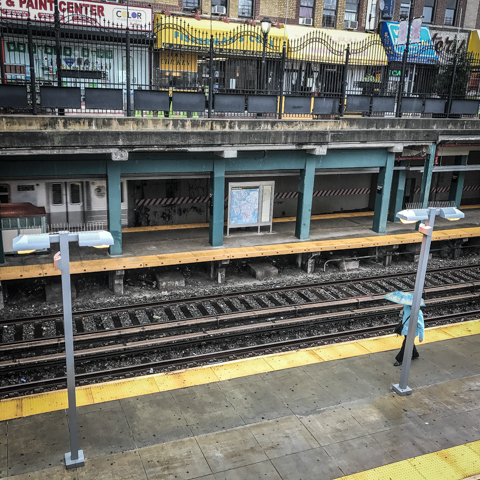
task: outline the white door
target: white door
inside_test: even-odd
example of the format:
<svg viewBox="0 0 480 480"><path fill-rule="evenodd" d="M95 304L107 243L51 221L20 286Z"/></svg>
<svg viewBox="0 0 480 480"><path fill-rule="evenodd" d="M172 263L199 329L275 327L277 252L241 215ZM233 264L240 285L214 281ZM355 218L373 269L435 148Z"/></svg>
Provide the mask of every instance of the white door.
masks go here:
<svg viewBox="0 0 480 480"><path fill-rule="evenodd" d="M84 219L83 182L53 182L48 184L50 215L50 223L53 225L69 225L74 226L84 223Z"/></svg>

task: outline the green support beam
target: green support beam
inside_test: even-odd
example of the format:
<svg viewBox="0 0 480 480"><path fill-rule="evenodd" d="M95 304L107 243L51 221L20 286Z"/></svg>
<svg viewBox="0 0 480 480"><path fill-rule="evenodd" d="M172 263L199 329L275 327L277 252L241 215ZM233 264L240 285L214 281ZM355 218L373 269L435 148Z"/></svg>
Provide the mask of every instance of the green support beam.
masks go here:
<svg viewBox="0 0 480 480"><path fill-rule="evenodd" d="M224 224L225 186L225 159L222 158L214 159L213 170L210 174L210 204L209 227L209 242L211 246L216 247L223 245Z"/></svg>
<svg viewBox="0 0 480 480"><path fill-rule="evenodd" d="M121 213L121 165L119 162L109 161L107 164L107 190L108 212L108 228L114 239L114 244L110 248L110 255L122 255L122 236Z"/></svg>
<svg viewBox="0 0 480 480"><path fill-rule="evenodd" d="M452 172L452 176L449 195L449 201L455 202L456 207L459 208L461 204L464 183L465 177L465 172L460 172ZM467 165L468 155L455 156L455 165Z"/></svg>
<svg viewBox="0 0 480 480"><path fill-rule="evenodd" d="M423 173L422 178L421 188L419 200L419 204L420 208L425 208L428 206L428 202L430 194L431 183L432 179L432 172L435 158L436 148L436 144L434 143L430 145L430 150L428 154L426 154Z"/></svg>
<svg viewBox="0 0 480 480"><path fill-rule="evenodd" d="M387 218L390 196L395 158L395 153L391 152L387 152L387 156L385 166L381 167L379 173L375 200L374 215L372 229L374 232L381 233L385 233L386 231Z"/></svg>
<svg viewBox="0 0 480 480"><path fill-rule="evenodd" d="M304 168L300 170L300 174L298 190L297 213L295 229L295 236L301 240L305 240L309 238L310 227L315 175L315 168L317 160L316 156L312 156L306 159Z"/></svg>
<svg viewBox="0 0 480 480"><path fill-rule="evenodd" d="M388 214L388 220L392 222L399 222L400 220L396 217L396 213L403 209L403 204L405 192L406 176L406 170L395 170L393 173L392 189L390 197L389 209Z"/></svg>

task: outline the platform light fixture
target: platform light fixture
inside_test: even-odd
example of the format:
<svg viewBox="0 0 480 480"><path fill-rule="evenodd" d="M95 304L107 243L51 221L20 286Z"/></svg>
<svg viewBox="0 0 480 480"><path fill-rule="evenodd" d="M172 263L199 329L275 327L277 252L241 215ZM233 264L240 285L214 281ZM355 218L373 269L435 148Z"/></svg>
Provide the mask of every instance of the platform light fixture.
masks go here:
<svg viewBox="0 0 480 480"><path fill-rule="evenodd" d="M78 242L79 246L89 246L93 247L114 245L114 241L111 233L104 231L78 232L61 231L55 234L24 234L13 239L13 250L18 252L31 251L50 248L52 243L59 243L61 250L54 255L54 266L61 271L62 291L64 326L67 384L70 445L71 451L65 454L65 463L67 469L77 468L85 465L84 454L78 447L78 427L76 407L75 378L72 314L69 242Z"/></svg>
<svg viewBox="0 0 480 480"><path fill-rule="evenodd" d="M438 215L442 218L452 221L455 221L465 217L464 213L458 209L450 202L437 202L430 205L426 208L417 208L413 206L397 213L397 217L404 223L414 223L425 220L425 224L419 224L418 231L423 234L411 310L410 318L400 379L400 383L392 385L392 390L402 396L412 394L412 389L407 384L417 325L425 279L427 266L431 243L435 217Z"/></svg>

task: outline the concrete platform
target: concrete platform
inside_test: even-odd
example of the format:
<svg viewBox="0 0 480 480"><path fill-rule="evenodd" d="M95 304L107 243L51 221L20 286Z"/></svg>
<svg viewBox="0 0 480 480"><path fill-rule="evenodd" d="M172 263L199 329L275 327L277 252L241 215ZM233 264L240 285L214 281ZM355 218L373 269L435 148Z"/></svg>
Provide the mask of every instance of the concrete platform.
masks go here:
<svg viewBox="0 0 480 480"><path fill-rule="evenodd" d="M70 265L72 274L174 265L230 259L247 258L311 252L365 248L381 245L419 243L422 237L412 226L399 223L388 223L387 234L377 234L371 231L373 212L359 212L319 215L312 217L310 239L301 241L295 237L295 224L293 218L278 219L274 224L273 233L264 233L258 234L252 231L232 231L231 236L224 236L224 247L211 247L208 242L208 225L204 224L133 228L123 231L123 254L119 256L110 256L106 250L101 250L90 247L79 247L75 243L70 246ZM60 273L53 265L53 255L57 250L53 249L45 254L7 255L5 264L0 267L0 281L13 279L55 276ZM480 207L464 208L466 215L464 219L456 222L450 222L440 218L436 219L433 241L454 238L480 237Z"/></svg>
<svg viewBox="0 0 480 480"><path fill-rule="evenodd" d="M394 356L402 341L394 335L203 367L190 371L162 374L78 389L80 443L86 458L86 467L67 471L63 465L63 455L68 450L68 417L64 408L64 391L0 402L0 414L5 420L0 423L0 477L20 479L156 479L249 480L254 479L289 480L332 479L348 476L351 480L380 479L461 479L480 472L480 320L426 330L426 341L419 347L420 359L412 363L409 384L414 390L412 396L400 397L390 391L391 384L399 381L400 369L393 366ZM16 418L42 410L46 413Z"/></svg>

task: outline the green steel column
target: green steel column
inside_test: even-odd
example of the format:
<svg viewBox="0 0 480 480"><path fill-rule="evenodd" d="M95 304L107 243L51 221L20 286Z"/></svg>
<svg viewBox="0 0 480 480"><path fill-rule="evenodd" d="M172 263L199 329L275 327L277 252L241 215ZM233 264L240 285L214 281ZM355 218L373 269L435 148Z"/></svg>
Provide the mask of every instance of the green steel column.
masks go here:
<svg viewBox="0 0 480 480"><path fill-rule="evenodd" d="M420 208L425 208L428 206L428 202L430 193L433 166L435 158L436 146L434 142L430 147L430 152L426 155L422 180L420 195L419 200L419 204Z"/></svg>
<svg viewBox="0 0 480 480"><path fill-rule="evenodd" d="M376 196L375 200L374 215L372 229L374 232L381 233L385 233L386 231L387 216L391 190L394 164L395 160L395 153L391 152L387 152L386 165L380 168L378 179Z"/></svg>
<svg viewBox="0 0 480 480"><path fill-rule="evenodd" d="M107 161L107 176L108 226L109 230L113 237L114 243L110 248L110 255L122 255L122 238L121 215L121 164L116 161Z"/></svg>
<svg viewBox="0 0 480 480"><path fill-rule="evenodd" d="M2 229L1 212L1 203L0 206L0 264L6 263L5 262L5 257L3 243ZM1 288L0 290L0 296L1 294Z"/></svg>
<svg viewBox="0 0 480 480"><path fill-rule="evenodd" d="M392 222L399 222L400 220L396 217L396 213L403 209L403 202L405 193L406 175L406 170L395 170L393 174L392 189L390 197L390 201L388 215L388 220Z"/></svg>
<svg viewBox="0 0 480 480"><path fill-rule="evenodd" d="M213 170L210 175L210 206L209 229L209 241L210 245L215 247L223 245L224 224L225 186L225 161L222 157L214 160Z"/></svg>
<svg viewBox="0 0 480 480"><path fill-rule="evenodd" d="M297 213L295 231L295 236L299 239L304 240L309 238L310 227L315 173L315 169L317 158L313 154L311 158L307 158L305 162L305 168L300 170L300 174L298 190Z"/></svg>
<svg viewBox="0 0 480 480"><path fill-rule="evenodd" d="M452 176L449 195L449 201L455 202L456 207L460 208L463 190L465 176L465 172L452 172ZM455 165L467 165L468 155L455 156Z"/></svg>

